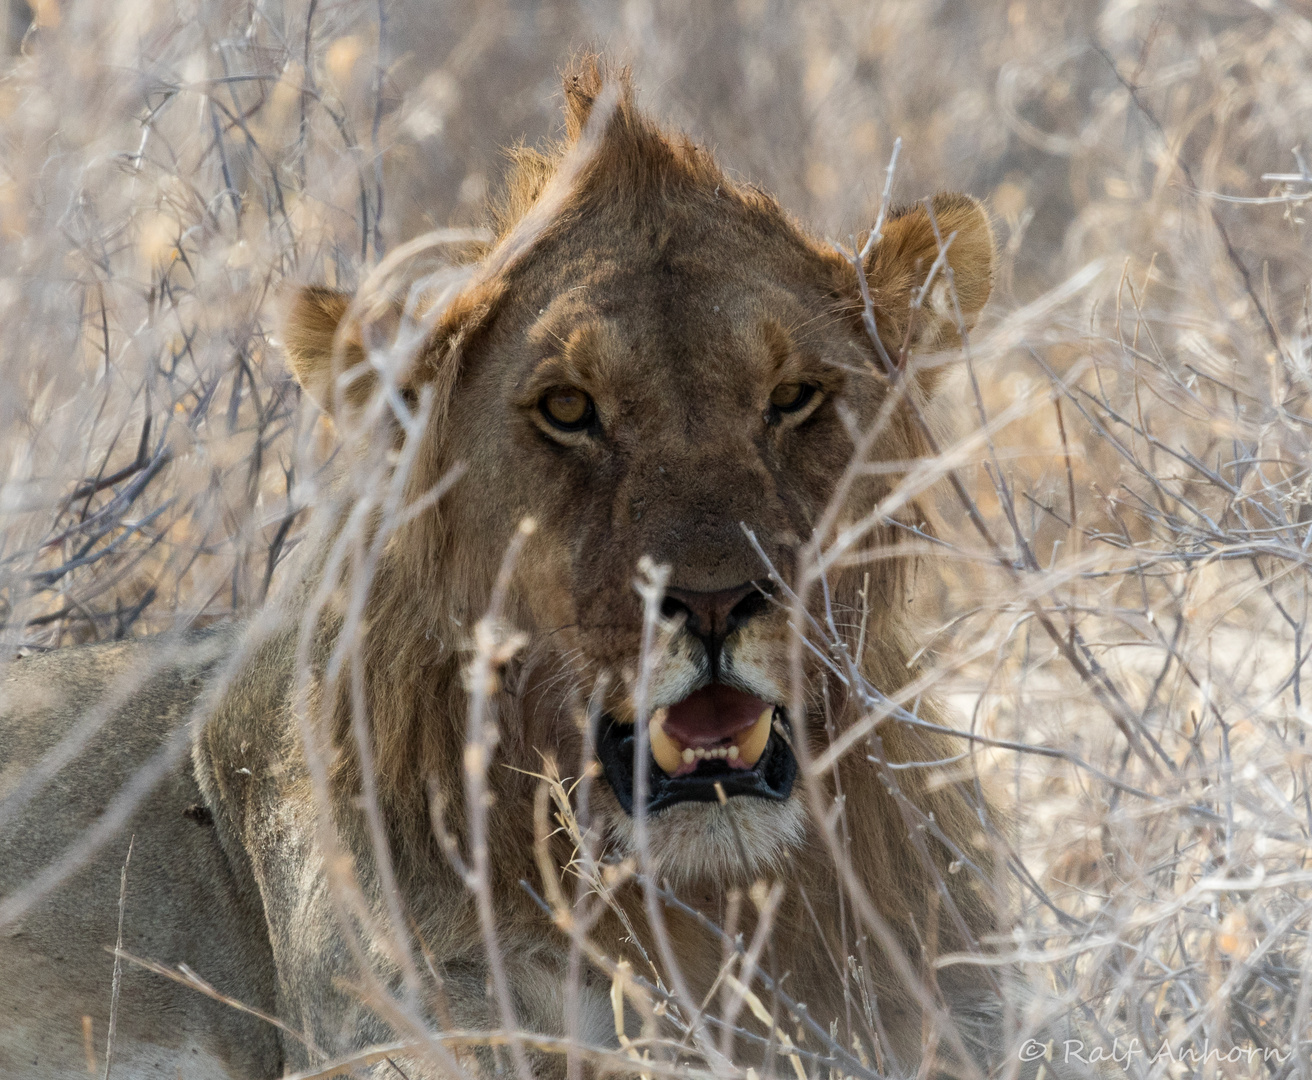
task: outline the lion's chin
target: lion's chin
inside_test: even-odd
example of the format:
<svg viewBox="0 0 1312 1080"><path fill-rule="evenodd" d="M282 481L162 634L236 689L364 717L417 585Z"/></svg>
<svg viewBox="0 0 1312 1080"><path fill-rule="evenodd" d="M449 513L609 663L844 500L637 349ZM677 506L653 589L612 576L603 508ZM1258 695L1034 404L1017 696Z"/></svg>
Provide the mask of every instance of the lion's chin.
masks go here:
<svg viewBox="0 0 1312 1080"><path fill-rule="evenodd" d="M805 836L805 811L797 799L770 801L748 797L733 799L726 803L684 802L669 807L648 819L648 864L640 868L658 882L667 881L677 889L707 883L719 886L734 882L745 883L779 870L791 851L801 846ZM631 816L622 812L611 815L609 834L623 856L639 859L635 822Z"/></svg>
<svg viewBox="0 0 1312 1080"><path fill-rule="evenodd" d="M638 733L634 726L605 713L598 721L595 748L612 801L606 799L610 838L622 857L634 857L644 872L677 886L749 882L776 869L805 836L805 813L799 801L791 797L799 766L792 749L793 726L785 708L738 688L712 682L655 711L649 722L650 742L646 754L646 788L647 853L639 851L635 799Z"/></svg>

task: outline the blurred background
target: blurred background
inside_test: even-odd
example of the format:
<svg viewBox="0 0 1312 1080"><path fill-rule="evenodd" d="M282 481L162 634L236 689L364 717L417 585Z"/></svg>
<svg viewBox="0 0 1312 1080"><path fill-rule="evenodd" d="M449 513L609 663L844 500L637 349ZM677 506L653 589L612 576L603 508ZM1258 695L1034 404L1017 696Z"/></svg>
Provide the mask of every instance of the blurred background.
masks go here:
<svg viewBox="0 0 1312 1080"><path fill-rule="evenodd" d="M0 642L3 656L244 615L262 600L299 536L333 437L290 380L277 349L279 294L286 281L352 286L393 247L434 226L477 223L507 164L501 148L559 135L559 71L586 47L632 67L641 105L715 149L727 169L772 191L819 236L848 244L871 227L896 139L895 203L960 189L983 199L995 221L1002 261L992 304L939 398L948 441L976 439L959 477L990 533L976 531L961 497L946 491L925 510L944 559L918 576L913 602L936 681L963 727L1040 748L1041 754L978 746L969 767L1019 809L1014 851L1023 929L1012 945L1040 985L1103 1032L1181 1044L1276 1046L1287 1058L1224 1065L1234 1075L1312 1075L1294 1036L1307 1030L1309 796L1302 674L1307 651L1312 343L1309 302L1312 123L1312 5L1306 0L643 0L522 3L488 0L4 0L0 138Z"/></svg>
<svg viewBox="0 0 1312 1080"><path fill-rule="evenodd" d="M585 47L632 67L643 105L713 147L731 172L771 190L821 237L847 242L871 225L895 139L902 139L893 200L906 203L943 188L980 196L993 214L1004 259L989 317L994 324L1095 262L1097 274L1045 329L1050 339L1101 328L1084 315L1126 309L1162 322L1154 342L1207 371L1280 382L1268 353L1296 365L1308 267L1302 200L1260 202L1308 188L1262 177L1300 173L1299 144L1312 145L1311 21L1307 2L1080 0L815 2L429 3L363 0L178 3L174 0L5 0L6 54L0 92L0 300L4 321L0 451L8 471L4 511L37 514L7 522L5 558L83 560L37 590L11 580L0 587L9 644L42 647L169 621L144 596L223 565L233 581L186 617L243 611L265 587L247 505L258 499L266 542L280 529L300 412L275 347L277 294L286 279L350 286L390 248L433 226L476 223L506 164L503 147L559 135L559 71ZM156 514L130 538L106 533L85 552L86 526L55 544L46 509L85 487L79 521L123 493L105 477L165 454L172 468L133 500L133 520ZM1001 349L1011 391L1040 370ZM1077 468L1104 449L1095 442L1075 457ZM1048 360L1063 371L1075 353L1059 351Z"/></svg>

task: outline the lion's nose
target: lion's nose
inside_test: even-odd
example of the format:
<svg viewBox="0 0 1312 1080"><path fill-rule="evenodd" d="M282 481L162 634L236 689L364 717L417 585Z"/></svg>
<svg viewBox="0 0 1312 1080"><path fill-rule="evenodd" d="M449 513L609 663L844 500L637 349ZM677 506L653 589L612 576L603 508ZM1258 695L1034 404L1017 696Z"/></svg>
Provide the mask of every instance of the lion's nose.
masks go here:
<svg viewBox="0 0 1312 1080"><path fill-rule="evenodd" d="M714 674L717 668L721 647L730 633L767 608L774 586L768 579L748 582L728 589L707 592L687 590L674 587L667 587L662 605L662 615L671 619L680 615L684 616L686 629L704 643Z"/></svg>

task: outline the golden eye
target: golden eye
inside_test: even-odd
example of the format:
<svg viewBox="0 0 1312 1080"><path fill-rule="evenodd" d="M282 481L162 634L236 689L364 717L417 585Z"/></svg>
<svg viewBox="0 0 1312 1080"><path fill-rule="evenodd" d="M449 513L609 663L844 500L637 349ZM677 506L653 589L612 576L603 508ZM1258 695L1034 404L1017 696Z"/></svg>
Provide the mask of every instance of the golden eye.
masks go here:
<svg viewBox="0 0 1312 1080"><path fill-rule="evenodd" d="M555 427L564 431L579 431L589 426L595 418L595 406L590 396L577 388L569 387L556 387L547 391L539 401L539 409L543 416Z"/></svg>
<svg viewBox="0 0 1312 1080"><path fill-rule="evenodd" d="M770 404L775 411L781 413L787 413L799 411L810 401L817 389L813 384L794 382L781 384L775 388L770 397Z"/></svg>

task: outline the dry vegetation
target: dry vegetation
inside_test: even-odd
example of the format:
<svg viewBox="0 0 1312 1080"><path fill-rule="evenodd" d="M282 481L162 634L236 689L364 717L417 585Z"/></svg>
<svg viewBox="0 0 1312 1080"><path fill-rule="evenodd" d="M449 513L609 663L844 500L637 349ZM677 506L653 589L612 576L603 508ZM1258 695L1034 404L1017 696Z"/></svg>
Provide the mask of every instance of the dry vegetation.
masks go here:
<svg viewBox="0 0 1312 1080"><path fill-rule="evenodd" d="M593 41L631 63L647 104L716 146L724 160L845 245L871 227L895 137L902 137L894 201L960 188L989 201L1004 258L992 305L947 380L936 512L922 539L941 556L917 578L915 602L930 657L925 687L948 697L963 730L960 766L1016 812L1008 854L1022 927L997 948L1020 959L1051 1013L1073 1009L1092 1046L1147 1048L1123 1067L1134 1076L1309 1076L1312 797L1306 680L1312 523L1312 316L1309 299L1312 126L1312 11L1304 0L953 0L540 3L325 0L41 0L20 47L22 4L9 0L11 51L0 90L0 378L0 623L4 656L242 616L258 606L300 537L332 439L288 377L277 350L279 288L287 279L353 286L391 249L427 228L469 222L503 164L496 147L553 132L556 71L573 46ZM809 1032L806 1072L853 1071L852 1054ZM915 704L869 692L873 719ZM1164 1043L1178 1060L1149 1060Z"/></svg>

